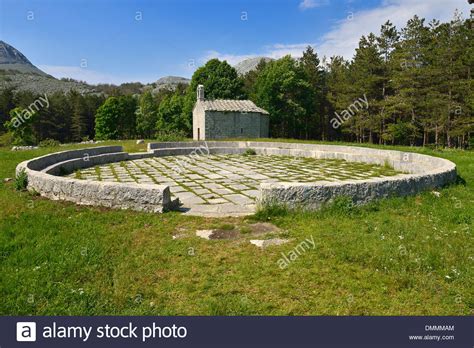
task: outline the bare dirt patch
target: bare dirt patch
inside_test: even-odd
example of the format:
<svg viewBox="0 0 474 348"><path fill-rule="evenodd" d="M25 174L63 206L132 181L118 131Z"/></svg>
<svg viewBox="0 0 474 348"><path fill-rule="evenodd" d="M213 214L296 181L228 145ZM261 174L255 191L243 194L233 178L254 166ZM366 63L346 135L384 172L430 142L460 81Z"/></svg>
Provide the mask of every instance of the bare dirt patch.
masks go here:
<svg viewBox="0 0 474 348"><path fill-rule="evenodd" d="M266 222L264 223L243 224L238 226L230 225L224 225L218 228L207 230L200 230L196 231L196 235L203 238L210 240L232 240L241 239L250 236L260 236L269 234L274 233L279 233L281 230L276 226Z"/></svg>

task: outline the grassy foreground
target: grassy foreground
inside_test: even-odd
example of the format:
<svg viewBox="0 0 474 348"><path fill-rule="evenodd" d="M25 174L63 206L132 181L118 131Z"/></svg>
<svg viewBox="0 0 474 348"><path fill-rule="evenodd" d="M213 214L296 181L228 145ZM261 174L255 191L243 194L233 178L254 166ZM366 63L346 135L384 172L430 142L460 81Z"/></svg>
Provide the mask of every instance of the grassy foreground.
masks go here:
<svg viewBox="0 0 474 348"><path fill-rule="evenodd" d="M266 211L247 219L270 221L283 229L292 242L263 250L244 242L223 240L207 241L195 236L195 230L242 223L243 218L214 219L184 216L178 213L152 214L77 206L71 203L55 202L14 190L14 184L0 182L0 315L318 315L472 315L474 306L474 246L472 232L474 209L474 155L473 151L415 149L398 147L407 151L416 151L449 159L457 164L459 176L466 181L441 190L439 195L428 192L413 197L388 199L360 208L353 208L342 201L337 205L316 213L291 213ZM60 147L12 153L8 148L0 148L0 179L14 176L14 169L19 162L47 153L73 148ZM306 238L314 239L314 248L305 250L283 270L277 265L283 254L287 255ZM145 148L124 141L127 150L134 151ZM171 237L178 233L189 237L175 240Z"/></svg>

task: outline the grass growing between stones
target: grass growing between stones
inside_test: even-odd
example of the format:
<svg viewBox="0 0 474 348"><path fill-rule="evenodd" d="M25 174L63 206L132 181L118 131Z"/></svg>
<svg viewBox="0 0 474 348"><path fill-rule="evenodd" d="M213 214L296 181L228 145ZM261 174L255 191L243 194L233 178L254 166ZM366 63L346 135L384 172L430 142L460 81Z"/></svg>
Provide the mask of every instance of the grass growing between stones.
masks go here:
<svg viewBox="0 0 474 348"><path fill-rule="evenodd" d="M95 173L97 177L97 181L102 181L101 175L101 171L100 167L94 167Z"/></svg>
<svg viewBox="0 0 474 348"><path fill-rule="evenodd" d="M13 182L0 183L0 219L1 295L0 314L5 315L143 315L259 315L472 315L474 305L472 220L474 215L474 152L452 150L440 151L400 148L407 151L417 151L449 159L457 164L459 174L465 182L441 190L439 196L426 192L413 197L389 199L358 208L343 199L319 212L307 213L275 209L262 212L252 218L233 218L215 219L185 216L178 213L151 214L77 206L73 204L48 200L15 190ZM290 243L261 250L240 240L205 240L195 236L195 231L224 225L235 226L257 221L271 222L286 232ZM65 148L59 148L14 152L0 147L0 178L13 177L15 166L21 161ZM279 269L278 260L305 239L314 237L315 247L306 251L284 269ZM137 147L131 142L125 142L129 150ZM178 233L186 238L172 239Z"/></svg>
<svg viewBox="0 0 474 348"><path fill-rule="evenodd" d="M365 163L349 162L338 159L317 159L300 157L249 155L217 155L206 156L196 161L190 166L181 167L179 178L172 178L176 171L175 158L186 164L190 160L191 156L162 157L159 161L149 159L121 162L119 166L126 170L130 180L140 183L140 178L129 169L133 166L157 184L161 183L153 177L159 175L165 177L167 181L175 181L183 189L199 196L208 204L212 203L205 194L200 194L196 190L206 189L204 181L209 178L200 172L204 163L206 173L213 175L221 179L214 179L216 183L229 190L229 193L239 194L252 198L242 190L235 187L244 185L251 190L258 190L259 182L264 182L268 179L278 182L299 182L336 181L364 179L375 177L390 176L401 174L388 165L380 166ZM118 180L113 164L108 164L94 167L97 179L102 179L101 173L105 169L112 170L112 174ZM220 172L227 171L240 173L240 178L234 178L229 181ZM228 201L224 195L214 192L215 197ZM255 173L263 177L254 180ZM90 167L84 171L91 171ZM247 169L249 174L244 174ZM196 184L191 185L186 182Z"/></svg>
<svg viewBox="0 0 474 348"><path fill-rule="evenodd" d="M108 166L112 174L112 175L116 181L120 181L119 176L118 176L116 171L115 170L114 166L112 164L108 164L110 165Z"/></svg>
<svg viewBox="0 0 474 348"><path fill-rule="evenodd" d="M83 177L82 178L82 174L81 170L75 170L73 176L74 174L74 178L78 179L82 179Z"/></svg>

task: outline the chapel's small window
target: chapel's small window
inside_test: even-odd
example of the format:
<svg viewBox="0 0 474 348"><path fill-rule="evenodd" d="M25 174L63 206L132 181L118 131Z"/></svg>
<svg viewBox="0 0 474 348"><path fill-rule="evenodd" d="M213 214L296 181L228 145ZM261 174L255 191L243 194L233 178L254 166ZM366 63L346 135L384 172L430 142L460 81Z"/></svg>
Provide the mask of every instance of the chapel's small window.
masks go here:
<svg viewBox="0 0 474 348"><path fill-rule="evenodd" d="M243 134L243 128L241 128L241 134Z"/></svg>

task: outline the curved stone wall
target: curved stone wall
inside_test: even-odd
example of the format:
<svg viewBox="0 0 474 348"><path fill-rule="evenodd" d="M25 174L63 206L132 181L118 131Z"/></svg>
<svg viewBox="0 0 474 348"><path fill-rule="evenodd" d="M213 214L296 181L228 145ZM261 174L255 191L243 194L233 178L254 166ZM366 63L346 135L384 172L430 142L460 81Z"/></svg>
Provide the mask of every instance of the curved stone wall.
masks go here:
<svg viewBox="0 0 474 348"><path fill-rule="evenodd" d="M456 165L448 160L426 155L389 150L382 150L351 146L305 144L297 143L240 141L203 141L199 142L168 142L148 144L148 151L141 153L124 153L121 146L109 146L60 152L25 161L18 165L17 173L24 168L28 176L28 188L35 191L48 198L70 201L80 204L105 206L106 207L156 212L173 209L179 204L171 201L169 187L161 185L150 185L127 183L115 183L95 181L86 181L58 176L79 169L107 163L159 156L223 154L239 154L252 147L259 154L309 157L319 159L343 159L350 162L363 162L381 165L389 165L399 171L406 173L388 177L332 182L299 183L295 182L279 183L262 183L257 203L261 206L276 204L309 209L315 209L339 196L348 196L357 204L362 204L374 199L378 199L396 195L408 195L443 186L456 180Z"/></svg>
<svg viewBox="0 0 474 348"><path fill-rule="evenodd" d="M148 145L148 149L158 155L168 155L178 150L181 154L190 153L190 148L207 147L210 153L242 153L248 148L254 148L258 154L271 155L299 156L320 159L341 159L351 162L362 162L381 165L389 165L399 171L406 173L391 177L347 181L334 183L321 181L309 184L292 182L284 183L263 183L260 187L260 195L257 201L260 206L273 205L285 205L291 208L298 207L308 209L315 209L339 196L349 196L355 204L362 204L373 200L397 195L401 196L410 195L429 189L437 188L456 181L456 164L444 159L421 154L389 150L384 150L350 146L271 142L213 142L193 142L157 143Z"/></svg>
<svg viewBox="0 0 474 348"><path fill-rule="evenodd" d="M101 164L147 157L152 157L152 153L145 153L129 154L122 151L122 146L106 146L86 149L60 152L40 157L20 163L16 169L17 175L24 169L28 177L28 190L37 192L48 199L69 201L84 205L90 205L150 212L162 212L173 207L176 202L171 202L169 187L161 185L142 185L131 183L115 183L95 181L87 181L58 176L56 175L72 172L77 169L90 167Z"/></svg>

